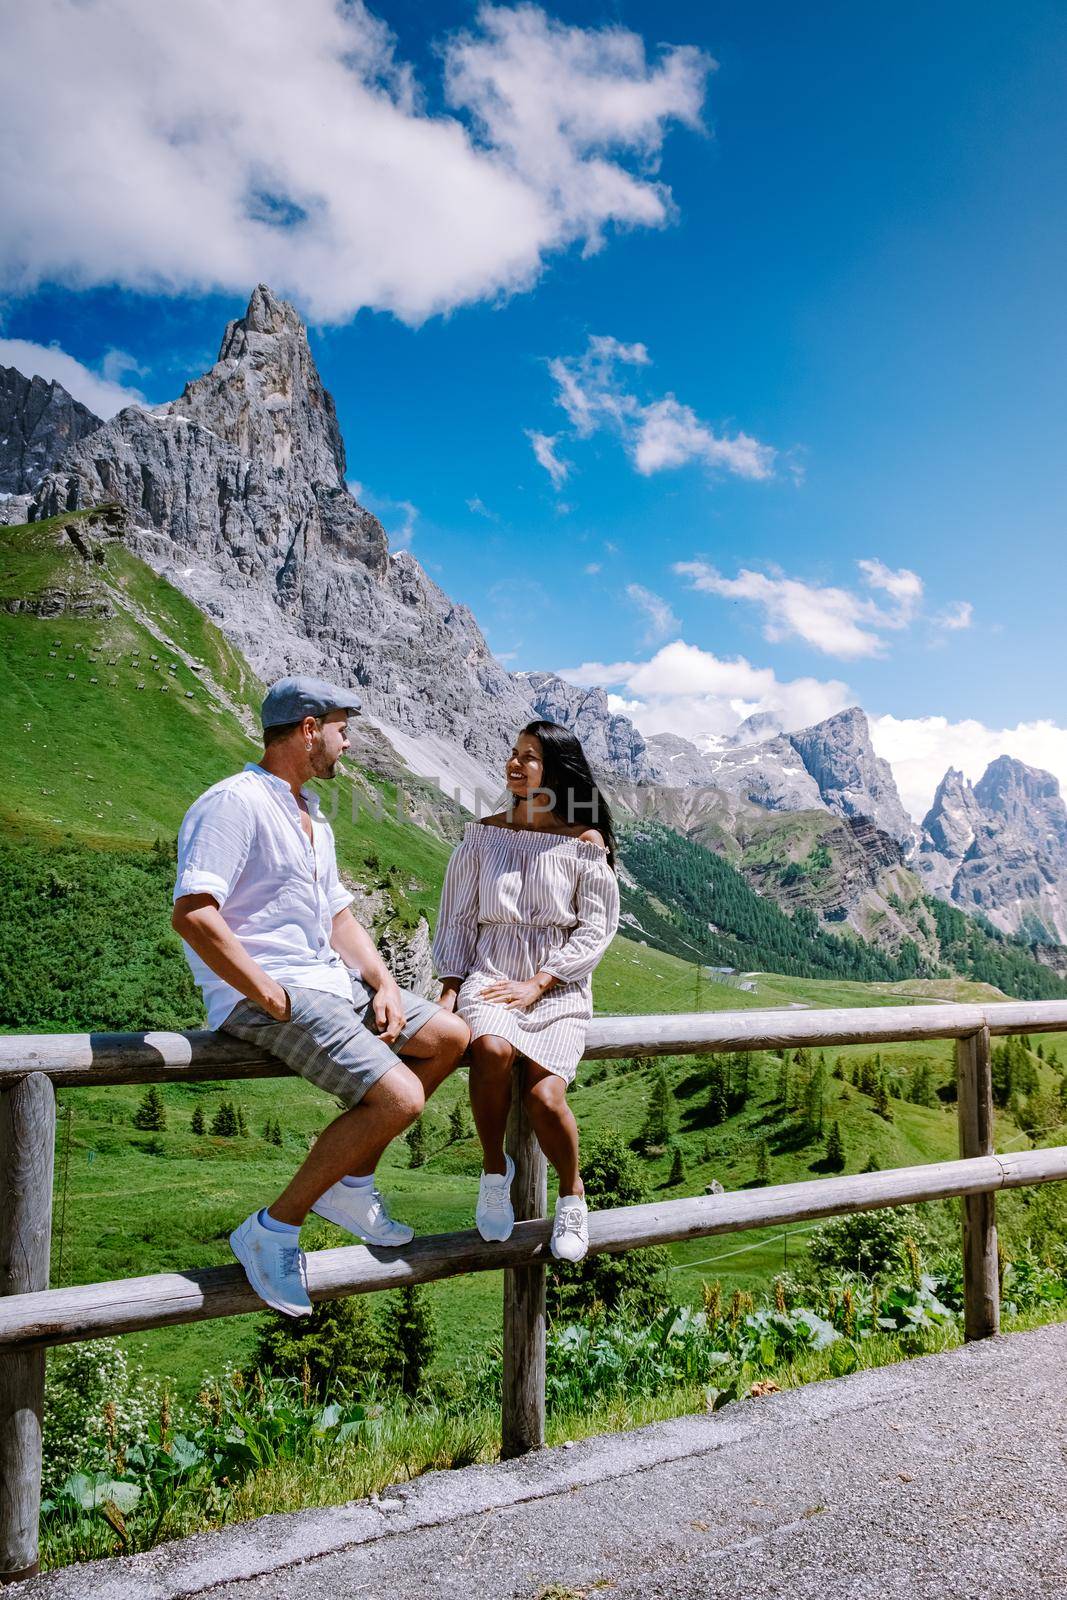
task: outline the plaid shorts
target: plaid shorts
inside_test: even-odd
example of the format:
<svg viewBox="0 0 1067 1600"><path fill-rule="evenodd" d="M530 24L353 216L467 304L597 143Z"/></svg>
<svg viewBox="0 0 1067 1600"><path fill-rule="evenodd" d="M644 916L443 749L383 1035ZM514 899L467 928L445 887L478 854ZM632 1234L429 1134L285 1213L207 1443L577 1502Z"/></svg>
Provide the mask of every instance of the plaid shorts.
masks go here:
<svg viewBox="0 0 1067 1600"><path fill-rule="evenodd" d="M351 1000L307 987L284 985L290 999L291 1018L281 1023L248 1000L240 1000L221 1026L221 1030L260 1047L282 1060L291 1070L340 1100L349 1108L357 1104L371 1087L394 1066L406 1043L440 1010L436 1004L408 990L400 989L406 1023L391 1046L380 1038L371 1005L374 993L353 973Z"/></svg>

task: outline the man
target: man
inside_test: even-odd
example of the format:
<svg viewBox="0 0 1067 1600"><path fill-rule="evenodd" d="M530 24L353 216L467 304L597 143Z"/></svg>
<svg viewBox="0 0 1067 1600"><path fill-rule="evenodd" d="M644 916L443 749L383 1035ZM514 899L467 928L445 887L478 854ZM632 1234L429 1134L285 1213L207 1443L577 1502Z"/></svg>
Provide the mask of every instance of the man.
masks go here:
<svg viewBox="0 0 1067 1600"><path fill-rule="evenodd" d="M426 1099L458 1064L470 1037L465 1023L448 1010L396 985L366 931L348 909L353 898L339 882L332 831L320 812L317 796L302 786L310 778L333 778L339 757L348 749L347 719L360 711L359 696L313 677L288 677L273 685L262 704L263 757L206 791L189 809L180 831L172 924L183 940L194 976L203 990L209 1025L256 1044L344 1103L347 1109L328 1125L287 1187L269 1206L250 1215L230 1236L231 1246L259 1297L278 1310L294 1317L311 1311L299 1231L309 1209L371 1243L392 1246L408 1243L414 1231L392 1219L373 1179L376 1164L387 1145L420 1115Z"/></svg>

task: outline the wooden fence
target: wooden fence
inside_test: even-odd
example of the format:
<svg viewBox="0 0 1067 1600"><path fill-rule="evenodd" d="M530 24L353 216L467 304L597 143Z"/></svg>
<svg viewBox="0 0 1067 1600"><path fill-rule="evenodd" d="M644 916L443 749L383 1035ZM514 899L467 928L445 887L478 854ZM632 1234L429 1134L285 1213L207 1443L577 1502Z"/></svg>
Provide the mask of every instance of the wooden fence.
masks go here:
<svg viewBox="0 0 1067 1600"><path fill-rule="evenodd" d="M13 1036L0 1038L0 1584L36 1572L41 1472L41 1435L46 1347L157 1327L262 1310L238 1265L48 1289L56 1086L286 1076L287 1068L236 1040L208 1032ZM956 1196L962 1198L966 1338L977 1339L999 1331L999 1305L995 1197L998 1190L1067 1178L1067 1146L994 1155L990 1035L1067 1031L1067 1001L913 1005L836 1010L599 1017L590 1026L585 1059L947 1039L956 1041L960 1160L609 1210L590 1215L590 1252L608 1252ZM486 1243L473 1231L424 1237L397 1251L357 1245L309 1253L308 1278L312 1300L385 1290L474 1271L504 1268L502 1454L514 1456L543 1444L545 1401L545 1262L550 1228L546 1216L546 1167L516 1094L508 1138L517 1169L513 1189L518 1225L506 1243Z"/></svg>

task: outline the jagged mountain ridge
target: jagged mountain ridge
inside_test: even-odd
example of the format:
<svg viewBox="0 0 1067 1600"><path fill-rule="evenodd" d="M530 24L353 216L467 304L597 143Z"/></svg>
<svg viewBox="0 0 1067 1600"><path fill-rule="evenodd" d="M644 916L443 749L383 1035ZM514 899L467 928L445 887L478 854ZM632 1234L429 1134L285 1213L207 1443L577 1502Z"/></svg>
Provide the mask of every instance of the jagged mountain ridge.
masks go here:
<svg viewBox="0 0 1067 1600"><path fill-rule="evenodd" d="M74 399L62 385L35 375L27 377L14 367L0 367L0 494L19 496L32 492L46 473L69 447L103 426L102 420L80 402Z"/></svg>
<svg viewBox="0 0 1067 1600"><path fill-rule="evenodd" d="M909 848L916 831L902 804L890 766L873 749L867 717L860 707L852 706L811 727L789 732L778 730L772 717L760 713L746 720L726 747L704 752L673 735L655 735L648 742L652 759L661 765L662 781L673 781L666 773L686 773L686 781L713 786L774 811L825 809L843 818L867 818L878 828Z"/></svg>
<svg viewBox="0 0 1067 1600"><path fill-rule="evenodd" d="M802 907L811 911L826 925L846 924L867 941L894 953L906 939L913 941L925 961L936 962L936 941L922 902L922 883L906 864L902 845L865 818L841 818L823 808L777 812L716 787L672 787L615 784L610 794L621 815L642 822L654 821L729 860L752 888L790 912Z"/></svg>
<svg viewBox="0 0 1067 1600"><path fill-rule="evenodd" d="M707 752L674 734L645 739L627 717L611 711L604 691L577 687L550 673L511 674L494 658L470 610L450 600L408 552L390 552L385 530L347 489L345 451L332 399L321 381L297 311L260 285L243 315L227 325L216 364L168 405L130 408L71 443L38 486L31 513L36 518L115 500L127 508L132 547L219 624L265 679L289 670L316 670L360 683L369 713L400 763L471 805L500 795L500 768L516 728L533 716L547 716L576 728L597 770L616 782L716 788L775 812L823 810L843 819L869 818L874 830L910 847L914 836L887 764L875 756L863 712L854 707L809 729L783 733L765 712L747 719L728 748ZM925 851L932 889L982 878L983 910L996 893L1014 891L1004 873L953 870ZM880 870L879 847L873 847L872 870Z"/></svg>
<svg viewBox="0 0 1067 1600"><path fill-rule="evenodd" d="M942 781L923 824L916 865L930 889L963 910L979 912L1004 931L1021 932L1040 943L1067 943L1067 811L1054 775L1008 756L996 757L973 788L960 772L951 768Z"/></svg>

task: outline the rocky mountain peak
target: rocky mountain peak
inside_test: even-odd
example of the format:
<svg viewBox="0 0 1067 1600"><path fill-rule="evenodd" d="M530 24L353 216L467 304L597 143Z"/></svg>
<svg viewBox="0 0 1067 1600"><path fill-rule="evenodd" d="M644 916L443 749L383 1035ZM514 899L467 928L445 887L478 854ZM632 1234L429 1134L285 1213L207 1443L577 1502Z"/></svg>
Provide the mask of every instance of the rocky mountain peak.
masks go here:
<svg viewBox="0 0 1067 1600"><path fill-rule="evenodd" d="M594 771L609 772L633 782L651 781L655 774L645 739L629 719L609 710L607 696L602 688L576 686L549 672L524 672L515 675L517 683L529 693L536 716L570 728L579 740Z"/></svg>
<svg viewBox="0 0 1067 1600"><path fill-rule="evenodd" d="M1026 825L1033 824L1035 807L1047 821L1056 821L1064 815L1064 808L1058 782L1052 773L1029 766L1009 755L1001 755L991 762L974 789L975 798L984 811L1012 819Z"/></svg>
<svg viewBox="0 0 1067 1600"><path fill-rule="evenodd" d="M298 471L313 487L344 492L346 464L345 451L332 398L324 388L308 342L306 330L295 308L261 285L252 294L245 316L228 323L215 366L204 376L188 384L179 400L159 409L159 414L198 423L231 444L249 461L261 462L280 472Z"/></svg>
<svg viewBox="0 0 1067 1600"><path fill-rule="evenodd" d="M69 394L61 384L37 376L27 377L14 367L0 367L0 495L20 495L32 492L65 450L102 426L102 420Z"/></svg>
<svg viewBox="0 0 1067 1600"><path fill-rule="evenodd" d="M788 734L789 740L817 785L824 802L833 811L844 817L867 817L897 841L911 841L915 830L902 804L889 763L874 753L867 717L861 708L854 705L810 728Z"/></svg>
<svg viewBox="0 0 1067 1600"><path fill-rule="evenodd" d="M924 822L917 864L931 890L968 911L978 910L1006 931L1023 931L1048 942L1067 940L1067 811L1055 776L1004 754L993 761L973 788L959 771L950 768L942 780Z"/></svg>
<svg viewBox="0 0 1067 1600"><path fill-rule="evenodd" d="M731 745L741 746L759 742L772 738L783 732L783 726L781 720L776 714L765 711L758 711L746 717L734 732L729 741Z"/></svg>

